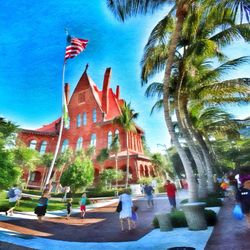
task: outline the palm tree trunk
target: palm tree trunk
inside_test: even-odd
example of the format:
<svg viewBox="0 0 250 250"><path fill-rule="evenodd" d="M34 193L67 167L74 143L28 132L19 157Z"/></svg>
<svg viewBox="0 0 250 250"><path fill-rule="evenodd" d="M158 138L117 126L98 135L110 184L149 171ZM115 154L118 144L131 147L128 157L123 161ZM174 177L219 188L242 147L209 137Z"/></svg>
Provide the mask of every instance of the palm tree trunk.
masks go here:
<svg viewBox="0 0 250 250"><path fill-rule="evenodd" d="M25 187L27 189L28 188L28 184L30 179L30 170L28 170L28 175Z"/></svg>
<svg viewBox="0 0 250 250"><path fill-rule="evenodd" d="M207 185L207 178L205 164L200 156L198 150L197 152L196 146L191 136L189 131L186 127L185 119L184 108L187 104L183 97L181 98L179 93L181 88L179 87L178 87L179 83L177 86L177 92L175 96L175 108L178 125L183 137L185 140L187 144L194 161L195 162L198 173L199 181L198 179L199 189L198 187L199 193L199 197L202 198L206 198L208 194Z"/></svg>
<svg viewBox="0 0 250 250"><path fill-rule="evenodd" d="M177 138L174 132L174 129L170 113L169 100L169 85L171 72L177 46L181 33L185 17L186 17L189 5L185 5L184 6L182 2L177 8L177 20L175 29L172 35L169 50L169 56L167 60L166 65L164 76L163 97L164 103L163 101L165 121L171 138L174 145L180 157L184 167L188 183L189 197L190 202L198 200L198 194L197 185L193 171L191 165L191 163L182 147Z"/></svg>
<svg viewBox="0 0 250 250"><path fill-rule="evenodd" d="M207 146L202 137L200 133L195 130L192 125L192 123L189 116L187 108L187 104L183 106L185 118L187 127L195 138L198 143L204 158L206 168L207 172L207 185L208 193L212 193L215 192L215 188L213 176L213 169L212 164Z"/></svg>
<svg viewBox="0 0 250 250"><path fill-rule="evenodd" d="M129 176L129 154L128 139L128 132L126 132L126 143L127 153L127 157L126 172L126 188L128 188Z"/></svg>
<svg viewBox="0 0 250 250"><path fill-rule="evenodd" d="M115 157L115 162L116 176L116 189L118 189L118 155L116 152Z"/></svg>

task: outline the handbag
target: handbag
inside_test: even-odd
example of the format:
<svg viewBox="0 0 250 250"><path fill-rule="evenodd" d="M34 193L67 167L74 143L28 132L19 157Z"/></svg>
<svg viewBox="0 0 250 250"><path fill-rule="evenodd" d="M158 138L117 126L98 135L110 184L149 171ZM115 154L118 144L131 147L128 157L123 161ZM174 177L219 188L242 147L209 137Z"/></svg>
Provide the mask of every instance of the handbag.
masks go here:
<svg viewBox="0 0 250 250"><path fill-rule="evenodd" d="M120 213L122 209L122 201L119 201L118 206L117 204L116 212Z"/></svg>
<svg viewBox="0 0 250 250"><path fill-rule="evenodd" d="M236 204L233 210L233 214L234 218L239 219L237 220L242 220L244 216L243 212L242 211L241 206L238 204Z"/></svg>

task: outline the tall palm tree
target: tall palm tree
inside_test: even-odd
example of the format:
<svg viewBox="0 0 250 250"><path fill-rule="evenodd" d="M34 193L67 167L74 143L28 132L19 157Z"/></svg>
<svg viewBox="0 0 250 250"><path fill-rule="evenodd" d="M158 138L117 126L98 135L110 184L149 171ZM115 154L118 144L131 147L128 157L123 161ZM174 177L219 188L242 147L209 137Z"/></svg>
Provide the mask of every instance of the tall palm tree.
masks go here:
<svg viewBox="0 0 250 250"><path fill-rule="evenodd" d="M138 113L135 113L133 109L131 107L130 103L127 104L126 101L121 107L121 115L118 117L114 118L113 123L120 125L124 130L126 134L126 148L127 154L126 173L126 188L128 187L129 177L129 155L128 136L129 132L136 132L136 125L134 121L138 117Z"/></svg>
<svg viewBox="0 0 250 250"><path fill-rule="evenodd" d="M140 14L154 13L154 12L168 3L170 4L174 4L174 6L166 16L156 26L156 33L161 35L163 30L167 28L169 17L174 14L176 21L172 32L170 36L167 56L165 59L165 65L163 91L163 102L165 119L171 139L177 150L184 165L189 181L190 201L197 199L197 192L196 183L192 171L191 164L176 136L170 113L169 99L170 89L170 79L173 68L176 50L181 38L181 34L183 29L185 20L191 7L197 4L207 4L207 9L214 4L216 4L221 8L227 5L231 7L234 2L236 7L241 2L245 7L246 1L232 1L228 0L216 1L218 0L210 1L178 0L174 1L166 0L165 1L159 0L147 0L143 1L137 0L107 0L108 6L114 14L119 20L124 21L128 18L135 15ZM231 13L237 12L238 8L233 8ZM154 45L159 41L155 40L151 40L153 45Z"/></svg>
<svg viewBox="0 0 250 250"><path fill-rule="evenodd" d="M118 174L118 154L120 150L120 144L118 135L116 134L113 139L110 146L110 150L109 148L110 153L114 153L115 157L115 162L116 178L116 188L118 188L118 178L117 180Z"/></svg>

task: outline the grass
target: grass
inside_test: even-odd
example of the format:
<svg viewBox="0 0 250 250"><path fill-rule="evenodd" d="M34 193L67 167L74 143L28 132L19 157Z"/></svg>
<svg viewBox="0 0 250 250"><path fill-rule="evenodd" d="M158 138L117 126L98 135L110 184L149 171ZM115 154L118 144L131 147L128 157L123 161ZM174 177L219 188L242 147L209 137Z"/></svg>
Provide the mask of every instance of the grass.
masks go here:
<svg viewBox="0 0 250 250"><path fill-rule="evenodd" d="M35 210L34 209L38 203L38 199L40 198L34 198L30 199L21 199L18 206L17 205L15 211L26 212L32 212ZM66 209L66 203L52 198L49 201L48 207L48 211L62 210ZM5 211L8 209L9 205L8 199L6 198L6 194L5 192L1 192L0 195L0 211ZM79 207L79 199L74 199L72 204L73 208Z"/></svg>

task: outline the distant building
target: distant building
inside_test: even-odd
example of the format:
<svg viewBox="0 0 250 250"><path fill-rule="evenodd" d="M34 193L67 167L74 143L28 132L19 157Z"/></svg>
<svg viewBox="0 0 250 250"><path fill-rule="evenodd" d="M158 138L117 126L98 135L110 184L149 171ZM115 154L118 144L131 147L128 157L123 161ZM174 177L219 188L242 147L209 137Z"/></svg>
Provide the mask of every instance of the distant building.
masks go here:
<svg viewBox="0 0 250 250"><path fill-rule="evenodd" d="M107 68L104 77L102 90L100 90L89 76L85 70L70 98L70 93L69 84L65 84L65 90L66 100L68 104L69 118L69 127L63 129L62 138L59 152L63 152L68 148L75 150L83 148L84 149L88 148L90 145L95 147L95 158L101 149L109 147L115 134L119 135L119 141L121 146L121 150L118 155L118 168L126 172L126 135L124 130L118 125L113 123L112 120L121 114L120 106L124 104L124 100L120 98L120 89L118 85L115 92L109 87L111 75L111 68ZM141 138L144 133L140 127L136 125L136 132L130 132L128 137L129 153L129 169L131 176L130 182L134 182L143 176L155 176L154 169L149 158L144 155L143 147ZM22 129L18 138L28 146L39 151L41 154L49 152L54 153L58 137L61 117L51 123L35 130ZM40 186L46 171L46 167L40 166L30 176L29 186L36 188ZM115 157L111 155L110 159L106 160L102 166L104 168L115 168ZM95 170L95 177L97 177L101 168L100 164L93 158ZM61 175L60 171L53 171L55 181L58 182ZM27 180L29 174L25 171L23 178Z"/></svg>

